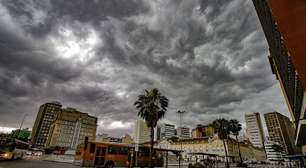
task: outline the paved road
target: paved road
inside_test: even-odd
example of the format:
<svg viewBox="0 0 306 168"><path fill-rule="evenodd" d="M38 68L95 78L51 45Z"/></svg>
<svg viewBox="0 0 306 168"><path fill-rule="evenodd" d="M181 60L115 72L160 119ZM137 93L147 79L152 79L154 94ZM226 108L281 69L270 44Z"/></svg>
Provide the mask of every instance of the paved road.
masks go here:
<svg viewBox="0 0 306 168"><path fill-rule="evenodd" d="M16 161L0 161L0 168L80 168L79 166L75 166L71 164L63 163L51 162L47 161L31 160L18 160Z"/></svg>
<svg viewBox="0 0 306 168"><path fill-rule="evenodd" d="M79 166L75 166L71 164L65 163L52 162L48 161L34 160L19 160L17 161L0 161L0 168L80 168ZM253 165L249 167L256 168L283 168L283 167L268 165ZM167 168L176 168L179 166L175 165L177 166L172 165ZM220 164L219 163L218 168L224 168L224 165ZM237 168L233 165L231 165L231 168ZM187 166L181 166L181 168L187 168Z"/></svg>

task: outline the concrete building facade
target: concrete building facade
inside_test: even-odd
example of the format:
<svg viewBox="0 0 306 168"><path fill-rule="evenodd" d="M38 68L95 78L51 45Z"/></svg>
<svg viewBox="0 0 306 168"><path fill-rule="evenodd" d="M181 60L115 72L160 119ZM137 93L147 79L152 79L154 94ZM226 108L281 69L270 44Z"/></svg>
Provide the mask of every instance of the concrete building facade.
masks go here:
<svg viewBox="0 0 306 168"><path fill-rule="evenodd" d="M187 127L179 127L177 128L176 129L176 134L178 138L182 139L186 139L190 138L190 129Z"/></svg>
<svg viewBox="0 0 306 168"><path fill-rule="evenodd" d="M296 152L296 148L294 144L294 136L291 135L295 131L293 123L289 120L289 118L277 112L270 112L265 114L264 115L264 116L268 131L269 135L269 140L273 142L279 143L285 150L286 155L287 154L295 154Z"/></svg>
<svg viewBox="0 0 306 168"><path fill-rule="evenodd" d="M58 102L48 102L50 103L46 103L40 106L39 109L33 128L32 127L31 142L33 147L41 148L45 148L47 143L47 141L49 134L50 129L52 124L55 120L57 116L61 111L61 109L62 105Z"/></svg>
<svg viewBox="0 0 306 168"><path fill-rule="evenodd" d="M265 144L265 149L267 157L267 160L270 162L275 163L279 163L279 162L284 160L283 156L283 152L281 151L276 150L274 146L274 145L278 145L281 146L281 144L271 141L267 141Z"/></svg>
<svg viewBox="0 0 306 168"><path fill-rule="evenodd" d="M75 109L71 108L65 108L67 109L62 109L62 110L58 115L56 119L52 124L50 130L48 138L48 146L51 147L57 147L55 146L63 147L71 149L76 149L77 145L84 143L85 139L87 136L89 141L94 141L96 137L97 123L97 118L89 115L86 113L80 112Z"/></svg>
<svg viewBox="0 0 306 168"><path fill-rule="evenodd" d="M246 113L245 118L247 129L247 135L250 141L255 147L260 147L261 149L264 145L264 133L262 124L260 115L258 112L254 112L254 113L247 114Z"/></svg>

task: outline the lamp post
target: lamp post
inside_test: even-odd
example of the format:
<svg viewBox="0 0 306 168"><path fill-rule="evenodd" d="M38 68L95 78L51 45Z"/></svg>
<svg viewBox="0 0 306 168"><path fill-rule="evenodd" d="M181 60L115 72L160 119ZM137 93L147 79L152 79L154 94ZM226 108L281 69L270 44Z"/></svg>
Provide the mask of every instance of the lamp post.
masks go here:
<svg viewBox="0 0 306 168"><path fill-rule="evenodd" d="M179 168L180 168L180 163L182 151L182 138L181 140L182 135L182 120L183 116L186 111L182 111L178 110L177 113L179 117L179 123L181 131L180 135L181 137L179 137L180 141L180 146L179 161Z"/></svg>

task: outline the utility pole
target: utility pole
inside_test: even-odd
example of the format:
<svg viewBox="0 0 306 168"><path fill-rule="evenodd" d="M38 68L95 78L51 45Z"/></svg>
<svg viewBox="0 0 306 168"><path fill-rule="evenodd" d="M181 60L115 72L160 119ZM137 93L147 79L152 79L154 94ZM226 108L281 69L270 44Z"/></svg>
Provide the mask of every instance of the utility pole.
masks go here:
<svg viewBox="0 0 306 168"><path fill-rule="evenodd" d="M182 111L178 110L177 112L179 119L179 128L181 129L181 133L180 134L182 134L182 124L183 116L186 111ZM179 163L179 168L180 168L180 164L182 149L182 141L181 137L179 137L180 141L180 148ZM179 135L181 136L183 135Z"/></svg>

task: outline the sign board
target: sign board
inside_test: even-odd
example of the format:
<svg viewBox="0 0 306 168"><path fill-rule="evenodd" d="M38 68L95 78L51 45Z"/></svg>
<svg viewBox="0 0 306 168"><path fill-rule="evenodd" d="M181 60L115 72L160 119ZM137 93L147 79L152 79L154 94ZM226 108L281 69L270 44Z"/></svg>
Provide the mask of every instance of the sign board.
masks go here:
<svg viewBox="0 0 306 168"><path fill-rule="evenodd" d="M138 152L139 150L139 144L137 143L135 143L135 151Z"/></svg>

